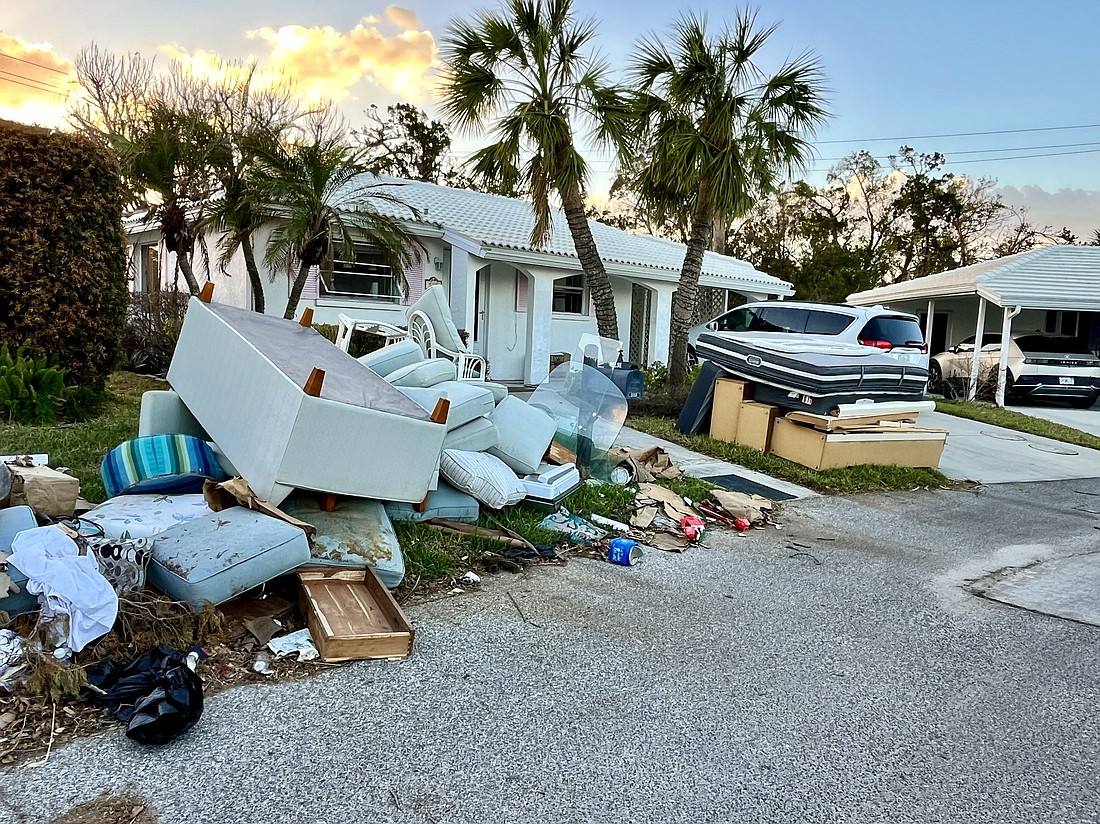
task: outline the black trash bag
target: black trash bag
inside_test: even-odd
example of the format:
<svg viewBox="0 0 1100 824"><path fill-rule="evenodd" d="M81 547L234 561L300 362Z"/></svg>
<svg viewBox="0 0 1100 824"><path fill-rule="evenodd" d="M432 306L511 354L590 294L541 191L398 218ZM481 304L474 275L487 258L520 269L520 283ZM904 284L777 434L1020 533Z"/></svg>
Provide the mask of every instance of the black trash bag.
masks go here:
<svg viewBox="0 0 1100 824"><path fill-rule="evenodd" d="M126 736L139 743L154 745L168 744L197 724L203 708L202 680L188 665L184 654L165 646L158 646L126 664L110 661L87 667L88 683L103 693L95 692L94 700L127 725Z"/></svg>

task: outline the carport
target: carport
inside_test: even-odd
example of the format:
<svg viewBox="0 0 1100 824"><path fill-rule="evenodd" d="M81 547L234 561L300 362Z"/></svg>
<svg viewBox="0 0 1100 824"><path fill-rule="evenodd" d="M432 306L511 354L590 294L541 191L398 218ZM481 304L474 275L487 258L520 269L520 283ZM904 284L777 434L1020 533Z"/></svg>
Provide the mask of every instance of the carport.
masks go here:
<svg viewBox="0 0 1100 824"><path fill-rule="evenodd" d="M972 400L978 389L983 334L995 332L999 313L1001 341L1009 341L1013 330L1048 334L1067 334L1083 339L1093 351L1100 345L1100 247L1080 246L1050 246L916 279L848 295L848 304L863 306L879 305L920 316L925 337L933 355L974 334L975 340L968 394ZM997 373L996 402L1003 407L1009 348L1002 345Z"/></svg>

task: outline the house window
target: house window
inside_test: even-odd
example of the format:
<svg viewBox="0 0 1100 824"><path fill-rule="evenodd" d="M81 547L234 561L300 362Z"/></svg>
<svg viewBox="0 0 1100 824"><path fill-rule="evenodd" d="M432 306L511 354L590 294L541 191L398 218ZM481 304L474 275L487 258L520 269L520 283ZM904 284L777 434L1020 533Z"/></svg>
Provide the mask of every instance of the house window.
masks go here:
<svg viewBox="0 0 1100 824"><path fill-rule="evenodd" d="M554 280L552 304L554 313L587 315L586 300L586 293L583 274Z"/></svg>
<svg viewBox="0 0 1100 824"><path fill-rule="evenodd" d="M140 282L141 290L145 292L159 292L161 287L160 281L159 244L144 244L138 247L140 274Z"/></svg>
<svg viewBox="0 0 1100 824"><path fill-rule="evenodd" d="M353 256L346 259L338 257L333 261L332 273L322 273L320 280L322 291L327 294L363 297L392 302L400 301L402 295L400 283L379 249L371 246L355 245Z"/></svg>

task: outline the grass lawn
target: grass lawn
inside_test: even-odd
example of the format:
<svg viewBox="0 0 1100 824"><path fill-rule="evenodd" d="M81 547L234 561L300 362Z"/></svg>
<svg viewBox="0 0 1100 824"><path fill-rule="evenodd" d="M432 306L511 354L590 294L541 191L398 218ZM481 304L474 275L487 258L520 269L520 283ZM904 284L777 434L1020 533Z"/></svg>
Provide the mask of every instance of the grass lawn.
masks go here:
<svg viewBox="0 0 1100 824"><path fill-rule="evenodd" d="M141 394L148 389L165 389L168 385L163 381L126 372L113 373L107 383L107 399L98 415L80 423L39 425L0 424L0 454L48 453L52 467L69 467L70 473L79 479L82 496L91 502L101 502L105 496L99 472L100 463L109 450L123 441L136 437Z"/></svg>
<svg viewBox="0 0 1100 824"><path fill-rule="evenodd" d="M1087 448L1100 449L1100 437L1073 428L1062 424L981 402L950 400L935 398L937 411L994 425L1052 439Z"/></svg>
<svg viewBox="0 0 1100 824"><path fill-rule="evenodd" d="M734 463L756 471L828 494L840 494L870 491L949 487L951 483L948 478L936 469L870 465L815 471L771 454L766 454L745 446L714 439L704 435L687 436L676 429L676 420L667 417L633 416L625 421L628 426L678 444L697 452Z"/></svg>

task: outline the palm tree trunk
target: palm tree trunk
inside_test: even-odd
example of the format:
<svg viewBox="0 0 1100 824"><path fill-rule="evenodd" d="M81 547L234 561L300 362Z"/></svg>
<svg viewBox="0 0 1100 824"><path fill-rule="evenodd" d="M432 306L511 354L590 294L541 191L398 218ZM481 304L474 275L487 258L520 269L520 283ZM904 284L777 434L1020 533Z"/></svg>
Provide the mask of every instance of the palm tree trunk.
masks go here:
<svg viewBox="0 0 1100 824"><path fill-rule="evenodd" d="M583 199L579 188L575 187L571 191L562 192L562 204L591 299L595 306L598 332L601 337L619 340L618 323L613 291L585 214Z"/></svg>
<svg viewBox="0 0 1100 824"><path fill-rule="evenodd" d="M177 251L177 262L183 274L191 295L196 295L201 291L193 271L189 254L185 254Z"/></svg>
<svg viewBox="0 0 1100 824"><path fill-rule="evenodd" d="M688 242L678 286L673 296L670 330L670 360L667 384L674 389L683 387L688 372L687 359L688 333L691 327L698 298L698 287L704 255L713 233L714 213L706 195L706 183L701 183L699 197L692 221L692 230Z"/></svg>
<svg viewBox="0 0 1100 824"><path fill-rule="evenodd" d="M263 288L256 261L250 235L246 233L241 239L241 246L253 294L253 309L260 314L265 314L265 298Z"/></svg>
<svg viewBox="0 0 1100 824"><path fill-rule="evenodd" d="M295 278L284 314L284 319L293 320L309 273L311 266L304 258L300 263L299 270Z"/></svg>

